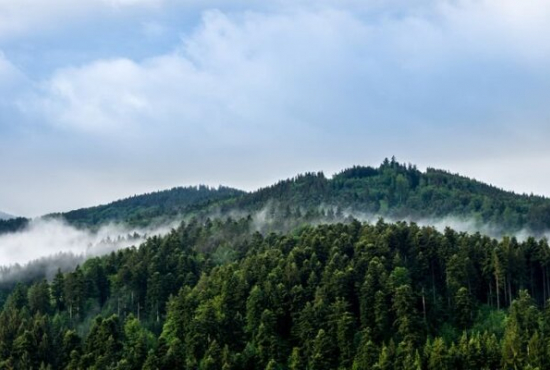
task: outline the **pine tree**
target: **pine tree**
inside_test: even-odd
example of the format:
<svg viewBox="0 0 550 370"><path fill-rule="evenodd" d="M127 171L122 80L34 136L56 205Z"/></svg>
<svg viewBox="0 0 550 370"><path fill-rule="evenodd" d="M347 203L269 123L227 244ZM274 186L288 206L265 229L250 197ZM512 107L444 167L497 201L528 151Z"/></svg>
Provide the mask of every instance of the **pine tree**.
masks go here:
<svg viewBox="0 0 550 370"><path fill-rule="evenodd" d="M427 368L429 370L445 370L449 369L449 362L447 350L446 346L442 338L438 337L430 344L429 341L426 346Z"/></svg>
<svg viewBox="0 0 550 370"><path fill-rule="evenodd" d="M455 303L455 315L457 327L461 329L465 329L469 327L472 322L473 318L473 303L469 292L467 288L461 286L457 292L454 299Z"/></svg>
<svg viewBox="0 0 550 370"><path fill-rule="evenodd" d="M297 370L304 369L306 365L304 360L300 352L300 348L295 346L292 350L291 354L288 361L288 366L289 370Z"/></svg>
<svg viewBox="0 0 550 370"><path fill-rule="evenodd" d="M358 348L354 359L352 368L353 370L370 369L374 367L377 362L379 358L379 351L377 347L373 341L367 328L360 333L360 339Z"/></svg>
<svg viewBox="0 0 550 370"><path fill-rule="evenodd" d="M64 285L65 287L64 276L59 268L51 284L51 294L53 298L54 308L59 311L64 310Z"/></svg>
<svg viewBox="0 0 550 370"><path fill-rule="evenodd" d="M331 342L331 338L328 337L323 329L320 329L314 341L313 346L313 352L310 359L309 364L309 368L319 370L329 370L333 369L333 345Z"/></svg>
<svg viewBox="0 0 550 370"><path fill-rule="evenodd" d="M49 285L46 280L40 282L31 286L28 291L28 304L30 309L32 313L38 313L47 314L51 311L50 294L50 289Z"/></svg>

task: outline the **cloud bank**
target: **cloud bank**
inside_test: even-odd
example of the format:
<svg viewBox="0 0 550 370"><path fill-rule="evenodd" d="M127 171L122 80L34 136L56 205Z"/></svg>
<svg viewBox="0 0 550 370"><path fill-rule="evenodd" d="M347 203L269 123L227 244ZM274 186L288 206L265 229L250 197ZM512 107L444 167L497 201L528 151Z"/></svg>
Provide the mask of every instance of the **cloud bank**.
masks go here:
<svg viewBox="0 0 550 370"><path fill-rule="evenodd" d="M546 1L489 0L377 1L276 1L259 5L236 1L207 1L199 6L177 1L134 0L88 1L73 3L55 0L43 15L33 0L20 2L0 1L0 22L7 29L54 26L69 30L61 20L86 14L102 26L76 28L73 40L51 31L59 39L30 39L29 50L23 50L8 31L0 31L8 41L0 41L0 90L5 108L0 115L0 164L12 178L9 183L0 183L0 208L31 215L79 207L139 192L188 183L226 184L249 189L301 172L315 170L335 171L353 164L376 164L389 155L424 166L439 166L519 191L550 194L545 184L550 180L550 170L538 164L550 160L550 151L544 140L549 132L550 47L543 35L550 34L550 4ZM60 51L34 53L31 40ZM30 56L39 55L48 69L37 72ZM43 172L58 180L52 185L36 185ZM102 49L96 41L113 34L117 42ZM31 192L46 195L22 204ZM24 6L32 10L24 16Z"/></svg>
<svg viewBox="0 0 550 370"><path fill-rule="evenodd" d="M402 127L404 122L416 122L415 128L461 125L473 128L481 118L490 126L501 125L510 130L516 122L502 121L504 117L520 114L530 108L540 108L545 100L519 96L511 86L526 90L537 88L548 94L547 66L550 59L550 46L535 35L550 33L550 9L546 2L536 1L537 6L488 1L436 2L427 14L398 17L389 14L370 21L350 11L337 8L279 13L250 12L229 14L214 10L204 12L200 24L170 53L141 60L122 58L99 60L78 67L62 68L43 84L42 94L37 97L38 114L45 114L48 123L68 129L110 134L117 131L131 129L147 135L151 127L174 130L179 133L196 133L198 126L202 131L227 133L236 130L240 133L258 126L274 130L279 126L292 131L297 126L309 126L320 130L329 128L339 121L357 130L363 125L375 132L385 132L388 126Z"/></svg>
<svg viewBox="0 0 550 370"><path fill-rule="evenodd" d="M63 258L58 258L54 256L69 256L69 266L74 267L73 262L96 256L103 255L122 248L126 248L133 245L137 246L149 236L167 234L176 224L167 224L161 227L137 229L115 224L104 225L94 232L84 229L78 229L58 219L35 219L30 222L27 228L19 232L4 234L0 235L0 266L7 267L18 265L24 265L45 258L50 260L51 270L55 272L58 267L56 260L63 262Z"/></svg>

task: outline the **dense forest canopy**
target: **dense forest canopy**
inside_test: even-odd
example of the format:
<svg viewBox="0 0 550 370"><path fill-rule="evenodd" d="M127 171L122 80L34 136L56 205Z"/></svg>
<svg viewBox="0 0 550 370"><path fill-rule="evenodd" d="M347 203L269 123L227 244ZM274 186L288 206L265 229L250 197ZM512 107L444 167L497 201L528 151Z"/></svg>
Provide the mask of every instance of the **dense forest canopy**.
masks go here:
<svg viewBox="0 0 550 370"><path fill-rule="evenodd" d="M150 237L143 245L89 260L70 273L58 273L52 281L39 281L5 290L0 321L0 368L13 369L411 369L550 369L550 281L549 270L550 252L547 241L530 238L523 242L508 237L498 240L480 235L437 230L403 222L366 224L355 221L319 226L306 226L286 234L262 234L252 231L251 217L239 219L195 221L184 223L164 237Z"/></svg>

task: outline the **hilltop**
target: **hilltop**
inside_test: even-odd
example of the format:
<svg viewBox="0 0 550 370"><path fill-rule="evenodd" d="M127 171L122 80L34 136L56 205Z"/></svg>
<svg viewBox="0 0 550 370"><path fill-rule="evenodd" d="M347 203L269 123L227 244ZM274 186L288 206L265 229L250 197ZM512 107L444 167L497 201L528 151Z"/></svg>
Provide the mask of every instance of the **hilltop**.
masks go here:
<svg viewBox="0 0 550 370"><path fill-rule="evenodd" d="M243 191L222 186L214 188L203 185L192 187L176 187L171 189L133 196L104 205L79 209L67 212L47 215L46 217L59 217L76 226L84 226L91 227L112 222L123 222L135 226L145 226L154 222L159 223L165 220L171 220L192 211L196 207L206 207L211 203L233 198L243 195Z"/></svg>
<svg viewBox="0 0 550 370"><path fill-rule="evenodd" d="M490 228L496 234L522 232L539 235L550 229L550 199L540 196L514 193L480 181L439 169L430 168L421 172L416 166L386 159L379 167L357 166L345 169L329 178L322 172L305 173L252 192L247 192L227 187L210 188L206 186L190 187L178 187L167 190L134 196L103 205L44 216L61 218L74 226L94 228L107 223L123 223L133 226L143 226L181 219L197 218L236 217L260 214L270 230L287 229L298 224L340 221L350 217L362 219L382 217L394 220L438 220L451 217L466 220L484 230ZM15 229L26 223L21 220L0 221L0 232Z"/></svg>
<svg viewBox="0 0 550 370"><path fill-rule="evenodd" d="M232 202L225 202L220 208L222 213L230 214L236 210L244 212L256 212L264 210L275 220L287 219L292 216L320 220L341 220L343 215L360 218L367 216L385 217L394 220L435 220L452 217L470 221L479 226L490 226L498 233L506 232L511 233L523 230L537 234L550 229L550 199L540 196L514 193L470 178L439 169L429 168L424 172L419 170L413 165L406 165L393 160L386 160L379 167L357 166L341 171L329 179L321 172L303 174L237 198Z"/></svg>
<svg viewBox="0 0 550 370"><path fill-rule="evenodd" d="M15 217L11 215L4 212L0 211L0 220L6 220L14 218Z"/></svg>

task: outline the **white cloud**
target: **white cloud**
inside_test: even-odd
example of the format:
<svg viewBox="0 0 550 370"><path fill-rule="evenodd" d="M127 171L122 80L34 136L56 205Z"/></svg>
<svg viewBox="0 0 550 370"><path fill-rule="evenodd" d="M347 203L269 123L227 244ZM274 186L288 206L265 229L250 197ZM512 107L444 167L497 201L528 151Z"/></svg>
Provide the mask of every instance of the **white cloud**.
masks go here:
<svg viewBox="0 0 550 370"><path fill-rule="evenodd" d="M232 129L246 130L252 127L265 127L277 120L295 124L317 118L316 108L335 96L328 90L346 84L337 77L350 78L340 72L342 64L359 62L352 54L360 38L365 36L366 28L349 14L334 11L273 16L249 14L234 19L216 10L205 14L202 25L195 33L184 39L182 45L176 52L138 62L126 59L102 60L76 68L59 69L44 85L44 94L38 104L52 123L68 128L82 129L86 131L110 133L131 127L137 129L141 126L163 126L184 128L185 133L201 126L201 131L229 134ZM307 53L302 52L309 45Z"/></svg>
<svg viewBox="0 0 550 370"><path fill-rule="evenodd" d="M107 178L118 173L117 196L148 176L159 180L154 186L171 186L177 177L169 173L176 164L182 180L228 182L241 186L264 184L299 171L349 165L367 160L374 164L386 155L397 154L400 159L431 165L430 160L447 160L436 165L451 169L457 158L495 158L514 147L514 153L531 146L530 138L516 139L520 131L547 138L550 94L550 45L544 36L550 33L550 3L544 0L480 0L357 1L296 1L278 1L257 5L234 1L218 4L221 10L204 10L202 20L185 17L185 32L170 52L155 51L154 57L130 58L124 45L117 55L89 62L59 64L25 99L18 99L22 110L38 128L75 143L82 139L89 158L100 156L105 163L71 170L77 161L60 165L59 172L80 173L65 189L77 189L90 178L102 178L90 185L85 199L91 199L95 188L105 194L110 186ZM50 14L21 14L23 26L34 16L46 23L76 14L94 13L88 18L104 16L98 9L166 8L174 11L188 4L176 1L132 3L100 1L71 3L55 0ZM142 12L133 26L138 37L165 37L176 28ZM63 152L60 138L44 146L43 152L56 148L55 166L73 156L68 149ZM0 2L0 9L20 7L13 2ZM108 37L103 29L97 29L97 38ZM84 197L73 190L74 204ZM195 7L209 9L216 0ZM30 183L22 174L17 184ZM26 153L21 144L12 152ZM115 164L104 158L116 158L121 163ZM56 209L53 199L46 209ZM489 179L498 185L498 174ZM550 149L538 146L544 155ZM110 140L118 142L106 149Z"/></svg>
<svg viewBox="0 0 550 370"><path fill-rule="evenodd" d="M440 10L446 26L455 38L462 43L462 47L483 55L493 53L496 58L519 58L526 62L533 61L548 60L550 53L550 44L546 42L544 36L550 32L550 2L543 0L531 0L527 1L509 0L461 0L456 3L444 2L440 5Z"/></svg>
<svg viewBox="0 0 550 370"><path fill-rule="evenodd" d="M0 235L0 266L8 266L14 264L24 264L40 258L54 255L60 253L69 253L80 256L95 256L104 254L118 249L140 244L146 236L165 234L171 230L177 224L171 223L158 228L136 229L121 225L112 224L103 226L98 230L94 232L73 227L60 220L54 219L47 220L43 219L37 219L30 222L27 228L18 232ZM136 239L126 238L135 233L140 236Z"/></svg>
<svg viewBox="0 0 550 370"><path fill-rule="evenodd" d="M218 11L207 11L199 28L184 37L176 52L139 61L122 58L96 61L79 67L61 68L44 84L45 92L40 102L51 122L64 127L98 132L147 126L178 125L187 129L200 126L207 130L223 130L229 125L242 128L285 121L290 125L331 125L337 119L389 122L407 118L415 122L434 120L429 109L440 110L438 99L449 98L440 104L456 111L469 103L479 110L491 113L494 96L512 98L513 82L497 81L503 87L493 96L477 101L478 95L497 88L494 79L500 68L512 65L516 72L532 74L529 65L534 62L548 70L547 63L550 59L550 49L539 35L550 32L550 22L541 22L541 16L550 6L541 6L541 13L531 10L519 11L513 1L484 1L437 2L429 14L381 17L375 20L365 19L343 10L293 11L289 13L241 13L228 15ZM499 100L496 104L507 105L507 101ZM487 59L496 65L487 67Z"/></svg>
<svg viewBox="0 0 550 370"><path fill-rule="evenodd" d="M118 127L126 128L129 120L145 113L148 103L144 98L140 90L143 84L141 80L141 68L132 61L124 59L97 62L80 69L70 68L59 71L48 83L46 87L49 98L43 102L43 108L52 118L52 122L56 125L63 126L68 125L85 131L108 130Z"/></svg>

